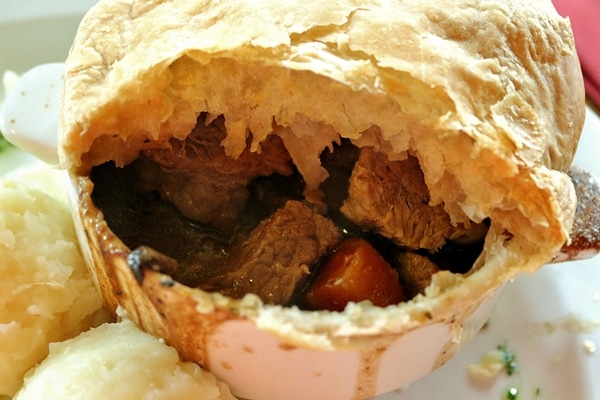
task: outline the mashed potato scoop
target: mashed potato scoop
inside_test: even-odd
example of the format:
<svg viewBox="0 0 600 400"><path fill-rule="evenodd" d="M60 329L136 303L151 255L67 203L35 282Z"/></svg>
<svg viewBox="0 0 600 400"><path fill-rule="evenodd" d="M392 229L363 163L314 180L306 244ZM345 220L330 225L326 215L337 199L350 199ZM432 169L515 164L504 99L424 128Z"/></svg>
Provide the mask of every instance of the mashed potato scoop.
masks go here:
<svg viewBox="0 0 600 400"><path fill-rule="evenodd" d="M235 400L228 388L211 374L193 363L180 361L177 351L155 337L143 332L130 320L125 319L120 322L105 324L64 342L50 344L50 355L26 376L24 385L13 400L64 399L78 399L103 400L108 398L146 400Z"/></svg>
<svg viewBox="0 0 600 400"><path fill-rule="evenodd" d="M56 177L46 166L38 165L18 173L28 176L29 181L17 178L0 178L0 277L0 379L0 396L12 396L21 385L24 374L47 356L49 343L66 339L110 319L103 307L102 299L93 283L81 254L63 186L60 190L50 184Z"/></svg>

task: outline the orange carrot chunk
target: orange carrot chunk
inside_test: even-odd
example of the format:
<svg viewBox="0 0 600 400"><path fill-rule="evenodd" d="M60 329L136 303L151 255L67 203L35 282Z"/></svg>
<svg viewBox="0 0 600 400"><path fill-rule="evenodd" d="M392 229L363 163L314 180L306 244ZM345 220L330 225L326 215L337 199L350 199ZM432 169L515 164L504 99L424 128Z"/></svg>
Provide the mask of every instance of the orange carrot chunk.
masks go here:
<svg viewBox="0 0 600 400"><path fill-rule="evenodd" d="M334 311L342 311L349 301L357 302L369 300L376 306L386 306L399 303L406 300L397 272L385 260L376 249L363 239L353 238L344 241L324 263L315 279L306 292L305 299L308 308L315 309L324 309Z"/></svg>

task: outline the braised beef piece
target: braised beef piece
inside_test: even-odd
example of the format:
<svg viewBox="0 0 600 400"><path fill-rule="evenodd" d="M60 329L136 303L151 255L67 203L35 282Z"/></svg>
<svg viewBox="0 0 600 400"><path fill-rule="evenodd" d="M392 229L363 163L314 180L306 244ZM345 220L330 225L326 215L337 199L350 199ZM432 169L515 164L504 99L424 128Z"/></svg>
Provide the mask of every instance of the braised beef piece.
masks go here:
<svg viewBox="0 0 600 400"><path fill-rule="evenodd" d="M255 293L267 304L287 304L297 289L302 287L313 267L340 239L340 233L335 224L299 201L288 201L285 206L263 221L256 227L245 242L223 262L231 267L226 273L213 277L198 286L202 289L213 292L217 291L233 298L241 298L247 293Z"/></svg>
<svg viewBox="0 0 600 400"><path fill-rule="evenodd" d="M93 168L92 175L94 185L93 198L95 203L103 212L109 226L133 251L132 268L139 276L141 267L151 266L171 275L176 280L188 286L206 288L239 298L249 292L256 293L267 303L286 304L298 288L302 288L307 274L341 237L335 224L302 203L288 198L299 198L303 188L297 175L287 179L278 175L258 179L249 184L251 193L247 207L241 215L234 233L223 232L185 217L171 204L162 200L156 193L145 191L137 174L141 167L137 162L120 169L109 163ZM264 213L275 212L265 217L255 215L259 209ZM164 263L165 257L176 260L176 267L172 262Z"/></svg>
<svg viewBox="0 0 600 400"><path fill-rule="evenodd" d="M182 215L174 205L162 200L158 193L144 191L137 172L139 168L137 161L123 168L118 168L111 162L93 168L91 176L94 186L92 197L95 205L101 210L110 229L131 249L147 246L176 260L178 264L173 276L182 283L191 285L216 273L211 267L227 256L233 242L243 240L242 234L230 235L206 225L189 219ZM196 268L200 259L206 268L202 269ZM172 273L171 268L165 273ZM240 233L245 229L239 228Z"/></svg>
<svg viewBox="0 0 600 400"><path fill-rule="evenodd" d="M407 297L412 298L418 294L424 294L426 287L430 285L434 273L441 271L440 267L426 256L410 251L399 253L396 259L396 269L398 273Z"/></svg>
<svg viewBox="0 0 600 400"><path fill-rule="evenodd" d="M245 241L232 249L231 255L223 258L215 265L207 265L213 270L226 272L201 281L198 287L211 292L219 292L234 298L241 298L247 293L255 293L267 304L287 304L296 292L304 287L313 266L339 242L340 236L338 229L331 221L316 213L299 201L290 201L272 216L262 221ZM140 246L131 252L128 258L128 262L137 279L143 281L143 268L149 268L178 277L178 269L177 261L147 246ZM188 271L207 269L206 260L197 259L196 263L204 261L205 265L187 266Z"/></svg>
<svg viewBox="0 0 600 400"><path fill-rule="evenodd" d="M345 201L341 210L348 218L365 229L371 230L394 241L397 245L411 249L425 249L434 252L441 248L450 239L457 238L466 243L482 240L487 230L485 224L453 225L442 204L431 206L429 193L417 158L409 155L405 160L395 161L388 161L387 156L369 147L363 147L353 171L348 190L349 196Z"/></svg>
<svg viewBox="0 0 600 400"><path fill-rule="evenodd" d="M244 209L249 195L247 187L251 180L260 176L268 176L274 173L290 176L294 170L292 160L279 137L271 135L261 143L259 152L251 152L248 145L241 155L235 159L226 154L221 143L226 137L225 119L221 116L209 122L202 113L194 130L185 140L170 139L170 148L145 151L139 161L141 178L147 190L157 190L163 198L176 206L186 217L222 230L231 230L235 225L240 213Z"/></svg>

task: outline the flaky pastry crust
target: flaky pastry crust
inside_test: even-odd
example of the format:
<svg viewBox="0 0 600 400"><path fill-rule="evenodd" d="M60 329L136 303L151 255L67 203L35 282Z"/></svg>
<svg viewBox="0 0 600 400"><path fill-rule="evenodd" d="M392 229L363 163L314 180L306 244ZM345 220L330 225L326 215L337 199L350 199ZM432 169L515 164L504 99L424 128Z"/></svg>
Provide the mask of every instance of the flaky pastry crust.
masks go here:
<svg viewBox="0 0 600 400"><path fill-rule="evenodd" d="M375 334L374 328L399 334L429 320L456 318L460 305L476 303L519 272L533 272L550 260L568 238L575 210L575 191L565 171L570 166L583 124L585 109L582 79L569 21L557 15L550 1L474 0L389 1L365 0L328 2L315 0L293 1L148 1L102 0L84 17L68 58L60 122L60 152L62 164L75 177L86 176L91 167L112 159L122 166L136 159L142 150L160 148L172 137L183 139L190 133L200 112L225 116L229 136L222 142L229 156L239 156L249 136L256 152L267 135L280 128L285 144L310 188L316 188L325 177L317 156L341 136L360 146L375 146L393 160L412 154L419 159L433 204L443 204L454 222L491 220L484 250L470 276L437 273L426 295L384 310L356 307L344 313L307 312L260 304L255 299L233 302L178 286L181 295L194 297L195 309L237 308L236 313L283 337L293 333L294 341L325 348L352 334ZM96 260L95 268L110 304L122 302L103 275L101 261ZM148 312L149 328L168 337L168 329L155 313Z"/></svg>

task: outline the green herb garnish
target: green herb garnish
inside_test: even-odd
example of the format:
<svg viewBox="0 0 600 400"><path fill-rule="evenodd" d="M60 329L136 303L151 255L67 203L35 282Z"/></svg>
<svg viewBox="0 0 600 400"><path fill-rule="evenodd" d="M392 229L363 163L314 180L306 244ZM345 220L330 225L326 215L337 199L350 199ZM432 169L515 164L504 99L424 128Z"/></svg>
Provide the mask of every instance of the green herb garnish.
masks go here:
<svg viewBox="0 0 600 400"><path fill-rule="evenodd" d="M513 387L512 387L508 389L506 395L506 400L518 400L519 396L519 392L517 388Z"/></svg>
<svg viewBox="0 0 600 400"><path fill-rule="evenodd" d="M518 366L515 360L515 354L513 351L509 350L506 344L502 344L497 346L497 350L499 350L502 356L502 361L504 365L506 372L509 376L518 370Z"/></svg>

